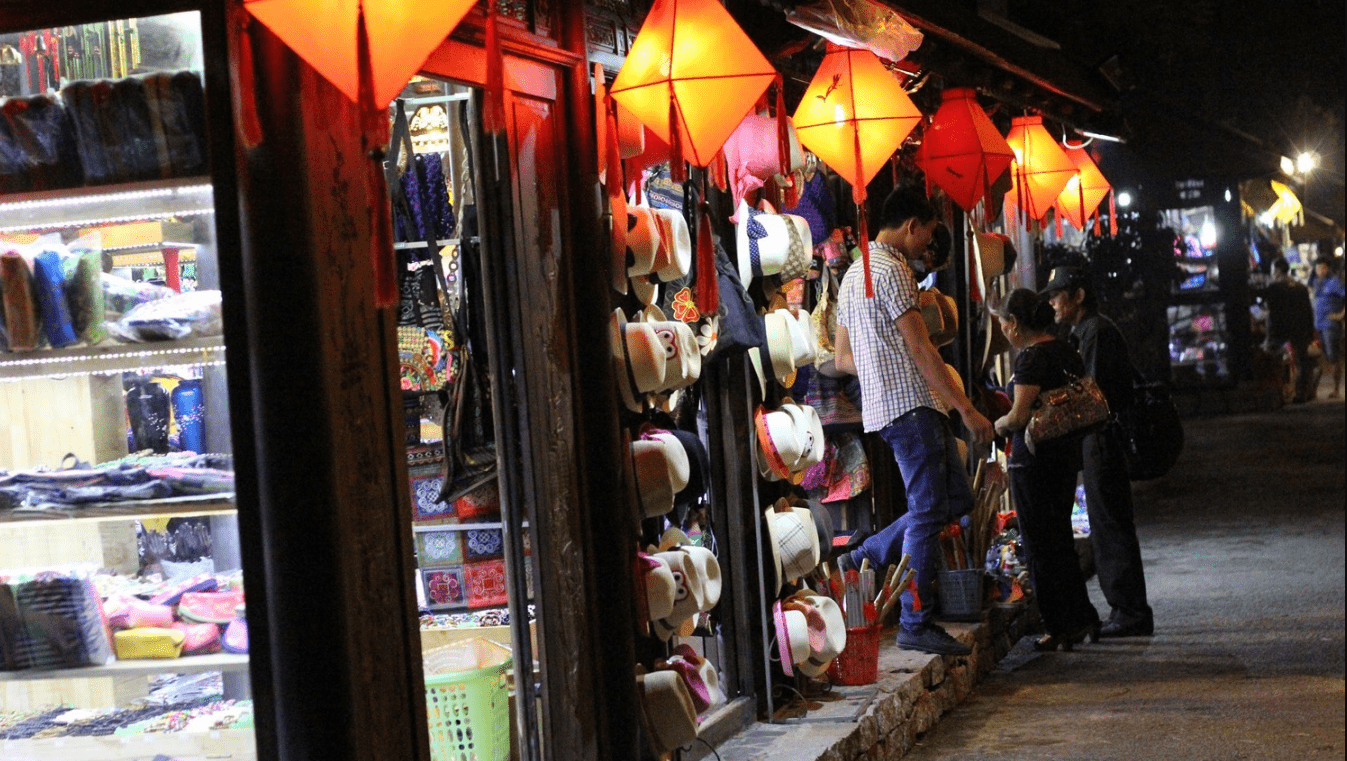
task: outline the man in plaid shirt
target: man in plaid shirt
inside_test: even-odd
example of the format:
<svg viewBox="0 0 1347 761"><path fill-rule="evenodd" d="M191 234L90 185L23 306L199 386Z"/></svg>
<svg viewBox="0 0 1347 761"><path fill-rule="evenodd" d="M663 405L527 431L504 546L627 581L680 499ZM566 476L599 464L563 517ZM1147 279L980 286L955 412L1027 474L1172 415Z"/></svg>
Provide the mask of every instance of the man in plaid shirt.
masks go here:
<svg viewBox="0 0 1347 761"><path fill-rule="evenodd" d="M916 592L903 592L898 646L938 654L966 655L971 651L933 622L934 584L938 567L938 533L971 511L973 502L965 467L959 456L949 410L956 410L978 446L988 443L994 435L990 421L977 410L947 370L928 333L918 307L918 285L909 262L923 260L937 223L936 211L925 195L911 188L897 188L883 203L878 234L869 247L874 298L866 297L864 267L849 267L838 294L835 366L860 378L864 431L879 433L892 448L906 487L908 513L838 559L841 568L858 567L864 558L879 567L898 562L903 552L911 555L910 567L916 570Z"/></svg>

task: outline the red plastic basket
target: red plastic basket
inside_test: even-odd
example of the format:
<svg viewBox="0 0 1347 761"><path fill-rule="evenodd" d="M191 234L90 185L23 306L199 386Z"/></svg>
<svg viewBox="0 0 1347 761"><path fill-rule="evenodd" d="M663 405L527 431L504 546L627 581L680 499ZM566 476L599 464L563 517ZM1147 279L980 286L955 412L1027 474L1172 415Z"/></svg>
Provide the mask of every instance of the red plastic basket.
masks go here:
<svg viewBox="0 0 1347 761"><path fill-rule="evenodd" d="M872 684L877 681L878 653L881 627L877 624L868 627L848 628L847 633L847 645L829 667L827 673L830 680L833 684L855 686Z"/></svg>

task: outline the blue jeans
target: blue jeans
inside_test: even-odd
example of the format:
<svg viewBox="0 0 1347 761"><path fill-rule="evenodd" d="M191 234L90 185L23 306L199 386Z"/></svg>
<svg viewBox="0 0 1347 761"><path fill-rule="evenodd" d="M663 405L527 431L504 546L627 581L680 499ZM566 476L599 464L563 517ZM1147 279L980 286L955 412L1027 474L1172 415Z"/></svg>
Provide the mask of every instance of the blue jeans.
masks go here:
<svg viewBox="0 0 1347 761"><path fill-rule="evenodd" d="M973 499L965 466L959 457L955 436L949 418L933 409L920 406L899 417L879 432L892 449L906 486L907 513L868 539L852 554L857 563L866 557L877 570L899 562L903 553L911 555L909 567L915 570L918 596L921 604L918 610L910 591L903 594L900 624L905 631L918 629L932 621L935 604L934 586L938 569L938 533L972 511Z"/></svg>

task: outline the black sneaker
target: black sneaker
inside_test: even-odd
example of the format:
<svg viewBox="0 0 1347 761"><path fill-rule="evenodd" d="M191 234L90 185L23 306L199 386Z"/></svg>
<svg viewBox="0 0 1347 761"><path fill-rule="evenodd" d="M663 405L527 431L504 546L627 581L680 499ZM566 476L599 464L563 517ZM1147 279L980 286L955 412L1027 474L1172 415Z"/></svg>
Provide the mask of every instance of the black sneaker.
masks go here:
<svg viewBox="0 0 1347 761"><path fill-rule="evenodd" d="M928 624L916 630L900 629L897 638L897 643L900 648L910 650L915 650L932 654L964 656L971 654L971 648L957 640L938 625Z"/></svg>

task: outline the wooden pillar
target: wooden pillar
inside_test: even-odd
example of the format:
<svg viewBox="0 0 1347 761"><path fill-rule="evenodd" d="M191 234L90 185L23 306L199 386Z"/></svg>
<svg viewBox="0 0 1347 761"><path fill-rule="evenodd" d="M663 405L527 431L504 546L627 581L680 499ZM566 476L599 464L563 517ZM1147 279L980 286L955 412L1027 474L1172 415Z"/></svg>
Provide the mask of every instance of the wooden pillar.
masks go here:
<svg viewBox="0 0 1347 761"><path fill-rule="evenodd" d="M265 140L256 149L239 151L242 275L245 294L248 396L230 395L250 405L256 429L234 432L235 448L253 451L257 465L256 504L240 503L240 525L246 535L261 537L260 555L248 566L253 686L258 700L259 737L271 742L263 728L274 728L275 748L259 748L261 758L342 760L429 759L413 581L413 557L396 366L393 313L375 306L367 208L386 209L385 189L367 184L367 157L355 107L260 24L249 26L256 79L250 83ZM242 358L231 352L231 375ZM253 578L260 563L266 579Z"/></svg>

